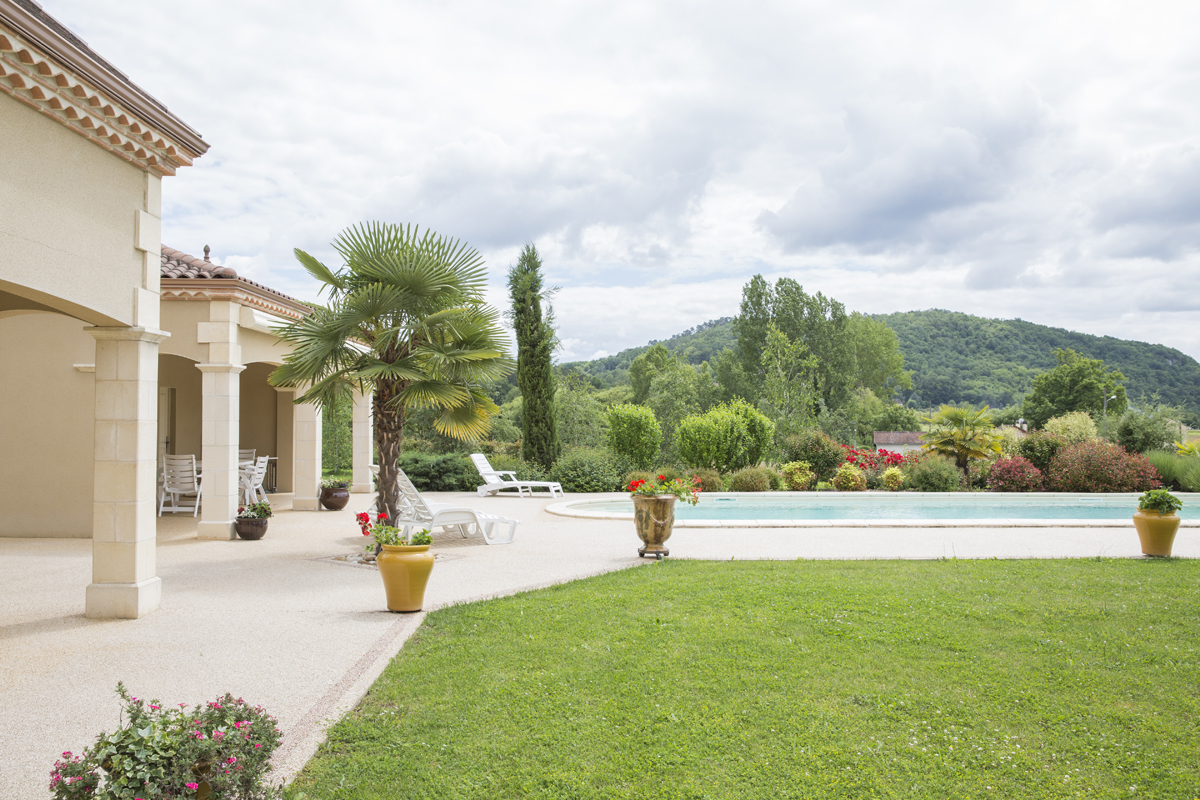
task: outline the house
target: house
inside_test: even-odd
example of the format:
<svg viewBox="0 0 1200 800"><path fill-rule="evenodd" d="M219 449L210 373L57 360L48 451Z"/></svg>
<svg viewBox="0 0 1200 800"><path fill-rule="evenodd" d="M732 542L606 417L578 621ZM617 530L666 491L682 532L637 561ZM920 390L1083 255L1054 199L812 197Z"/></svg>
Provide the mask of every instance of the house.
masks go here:
<svg viewBox="0 0 1200 800"><path fill-rule="evenodd" d="M920 432L892 431L875 431L874 436L874 445L876 449L883 449L893 452L901 453L920 450L922 445Z"/></svg>
<svg viewBox="0 0 1200 800"><path fill-rule="evenodd" d="M156 571L156 479L159 454L194 452L204 463L204 498L198 536L231 540L238 495L237 450L244 446L277 457L280 488L295 492L294 508L316 510L320 463L321 413L312 406L293 404L294 391L270 388L265 378L287 352L270 329L306 312L302 303L209 262L163 246L160 240L162 181L204 154L209 147L196 132L30 0L0 0L0 255L0 485L0 536L92 538L92 582L85 588L85 614L92 618L137 618L159 608L162 586ZM369 419L364 399L355 405L355 489L369 491Z"/></svg>

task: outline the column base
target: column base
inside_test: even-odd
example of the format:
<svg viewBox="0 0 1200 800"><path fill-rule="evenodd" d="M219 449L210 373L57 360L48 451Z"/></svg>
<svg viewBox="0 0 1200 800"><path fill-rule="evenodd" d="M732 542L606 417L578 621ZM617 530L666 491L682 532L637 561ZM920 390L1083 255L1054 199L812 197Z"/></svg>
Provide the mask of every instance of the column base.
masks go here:
<svg viewBox="0 0 1200 800"><path fill-rule="evenodd" d="M90 619L137 619L159 609L161 602L161 580L158 576L136 583L92 583L86 587L85 616Z"/></svg>
<svg viewBox="0 0 1200 800"><path fill-rule="evenodd" d="M319 511L321 507L318 498L294 498L292 506L292 510L299 511Z"/></svg>
<svg viewBox="0 0 1200 800"><path fill-rule="evenodd" d="M198 539L205 540L232 540L236 538L235 522L231 520L227 521L207 521L201 520L198 524Z"/></svg>
<svg viewBox="0 0 1200 800"><path fill-rule="evenodd" d="M375 488L373 483L352 483L350 490L351 493L374 493Z"/></svg>

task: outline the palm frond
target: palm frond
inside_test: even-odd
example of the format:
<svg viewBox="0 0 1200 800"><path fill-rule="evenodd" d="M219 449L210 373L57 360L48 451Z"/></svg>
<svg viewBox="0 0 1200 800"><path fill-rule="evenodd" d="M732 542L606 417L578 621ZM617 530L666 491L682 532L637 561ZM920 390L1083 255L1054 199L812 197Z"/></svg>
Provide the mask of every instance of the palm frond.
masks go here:
<svg viewBox="0 0 1200 800"><path fill-rule="evenodd" d="M295 257L310 274L324 285L322 289L327 286L334 290L344 290L345 285L339 276L315 258L299 248L295 248L293 252Z"/></svg>

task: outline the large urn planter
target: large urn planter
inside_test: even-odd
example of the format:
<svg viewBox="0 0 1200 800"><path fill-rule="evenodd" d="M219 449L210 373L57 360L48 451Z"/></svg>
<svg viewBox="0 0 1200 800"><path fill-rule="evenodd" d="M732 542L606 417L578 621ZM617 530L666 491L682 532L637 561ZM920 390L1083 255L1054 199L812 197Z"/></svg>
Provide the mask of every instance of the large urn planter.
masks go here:
<svg viewBox="0 0 1200 800"><path fill-rule="evenodd" d="M349 490L346 488L322 488L320 492L319 499L320 504L326 509L335 511L344 509L349 501Z"/></svg>
<svg viewBox="0 0 1200 800"><path fill-rule="evenodd" d="M235 525L236 532L239 538L249 540L257 540L262 539L265 535L269 520L265 518L236 518Z"/></svg>
<svg viewBox="0 0 1200 800"><path fill-rule="evenodd" d="M382 545L375 559L384 584L388 611L397 612L411 612L420 611L423 605L424 594L434 563L434 554L429 552L430 544L418 545Z"/></svg>
<svg viewBox="0 0 1200 800"><path fill-rule="evenodd" d="M663 545L671 537L675 516L674 511L677 498L672 495L660 495L656 496L634 495L632 499L634 506L634 519L637 535L644 545L638 549L639 557L653 557L659 560L668 555L670 551Z"/></svg>
<svg viewBox="0 0 1200 800"><path fill-rule="evenodd" d="M1170 556L1180 524L1180 517L1174 513L1166 514L1151 510L1139 510L1133 516L1134 525L1139 537L1143 554L1150 556Z"/></svg>

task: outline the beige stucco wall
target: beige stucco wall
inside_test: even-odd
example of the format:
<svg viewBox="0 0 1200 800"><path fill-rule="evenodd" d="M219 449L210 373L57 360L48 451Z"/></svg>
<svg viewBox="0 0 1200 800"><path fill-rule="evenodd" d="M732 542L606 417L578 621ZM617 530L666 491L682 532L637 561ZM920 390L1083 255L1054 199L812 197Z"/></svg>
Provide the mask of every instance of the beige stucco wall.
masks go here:
<svg viewBox="0 0 1200 800"><path fill-rule="evenodd" d="M179 356L159 354L159 388L175 388L174 426L171 453L179 455L192 454L201 459L202 431L202 374L196 367L196 362Z"/></svg>
<svg viewBox="0 0 1200 800"><path fill-rule="evenodd" d="M267 383L267 378L274 368L272 364L252 363L241 373L240 398L240 425L239 448L244 449L256 449L256 456L277 456L277 391Z"/></svg>
<svg viewBox="0 0 1200 800"><path fill-rule="evenodd" d="M84 332L85 323L60 314L36 313L0 318L0 461L0 485L7 489L0 493L0 536L91 537L93 524L94 374L77 370L73 364L95 364L95 340Z"/></svg>
<svg viewBox="0 0 1200 800"><path fill-rule="evenodd" d="M153 215L142 238L153 238L154 259L157 263L157 217L161 214L160 179L145 172L5 94L0 96L0 293L10 306L14 295L41 303L102 326L157 323L157 301L151 318L135 315L136 297L144 279L142 254L135 249L138 211ZM157 291L157 272L142 290Z"/></svg>

